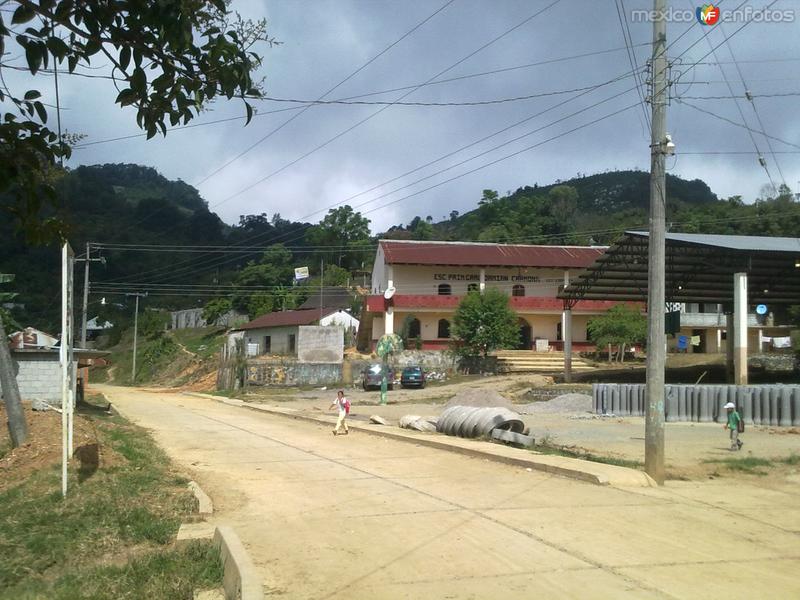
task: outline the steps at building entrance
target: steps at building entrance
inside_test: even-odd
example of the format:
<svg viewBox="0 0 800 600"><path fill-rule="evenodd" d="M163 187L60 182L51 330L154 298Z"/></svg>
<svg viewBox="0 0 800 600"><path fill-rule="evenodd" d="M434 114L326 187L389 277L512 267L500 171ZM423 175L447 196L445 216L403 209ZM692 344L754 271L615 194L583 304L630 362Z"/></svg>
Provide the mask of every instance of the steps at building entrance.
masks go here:
<svg viewBox="0 0 800 600"><path fill-rule="evenodd" d="M502 372L516 373L521 372L563 372L564 352L537 352L530 350L499 350L494 353L498 360L498 369ZM582 372L594 370L596 368L574 354L572 360L572 372Z"/></svg>

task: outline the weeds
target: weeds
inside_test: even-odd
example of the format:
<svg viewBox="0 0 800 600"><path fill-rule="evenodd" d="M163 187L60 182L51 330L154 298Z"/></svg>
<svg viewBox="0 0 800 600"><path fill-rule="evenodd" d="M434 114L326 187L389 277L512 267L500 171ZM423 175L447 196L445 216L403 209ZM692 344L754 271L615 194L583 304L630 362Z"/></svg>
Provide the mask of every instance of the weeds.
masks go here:
<svg viewBox="0 0 800 600"><path fill-rule="evenodd" d="M77 463L69 469L69 494L63 499L60 492L60 470L57 464L41 469L0 494L0 579L0 599L43 598L62 600L98 598L162 600L191 597L194 589L218 587L222 577L220 557L208 542L198 543L177 550L170 546L180 524L194 509L195 500L186 488L186 480L174 472L167 457L144 430L89 404L79 411L92 419L97 431L100 460L94 471L82 477Z"/></svg>
<svg viewBox="0 0 800 600"><path fill-rule="evenodd" d="M755 457L732 457L724 459L712 459L704 460L703 463L719 464L732 471L763 476L768 473L759 467L774 467L773 461L767 459Z"/></svg>
<svg viewBox="0 0 800 600"><path fill-rule="evenodd" d="M534 451L544 454L562 456L617 466L635 469L639 469L643 467L644 463L634 460L593 454L585 451L552 445L549 437L542 439L536 446Z"/></svg>

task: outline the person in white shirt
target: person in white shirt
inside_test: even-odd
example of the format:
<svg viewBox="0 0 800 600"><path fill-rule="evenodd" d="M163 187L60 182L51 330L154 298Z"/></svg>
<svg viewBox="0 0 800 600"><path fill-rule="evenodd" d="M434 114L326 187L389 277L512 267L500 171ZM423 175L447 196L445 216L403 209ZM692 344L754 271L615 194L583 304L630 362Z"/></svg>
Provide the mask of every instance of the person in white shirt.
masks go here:
<svg viewBox="0 0 800 600"><path fill-rule="evenodd" d="M347 435L349 432L346 422L346 418L349 413L350 405L349 401L345 398L343 390L339 390L337 393L337 397L332 403L328 410L338 406L339 415L338 413L338 419L335 427L333 430L333 435L342 434Z"/></svg>

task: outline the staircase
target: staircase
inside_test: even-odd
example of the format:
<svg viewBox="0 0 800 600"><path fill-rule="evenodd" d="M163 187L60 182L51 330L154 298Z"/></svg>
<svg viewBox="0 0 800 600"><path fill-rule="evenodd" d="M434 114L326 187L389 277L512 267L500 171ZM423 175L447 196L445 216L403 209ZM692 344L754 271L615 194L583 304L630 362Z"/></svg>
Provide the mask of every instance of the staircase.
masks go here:
<svg viewBox="0 0 800 600"><path fill-rule="evenodd" d="M564 352L537 352L530 350L499 350L494 353L498 360L498 368L499 372L513 373L530 372L549 373L564 372ZM594 370L596 368L573 354L572 361L572 372L582 372Z"/></svg>

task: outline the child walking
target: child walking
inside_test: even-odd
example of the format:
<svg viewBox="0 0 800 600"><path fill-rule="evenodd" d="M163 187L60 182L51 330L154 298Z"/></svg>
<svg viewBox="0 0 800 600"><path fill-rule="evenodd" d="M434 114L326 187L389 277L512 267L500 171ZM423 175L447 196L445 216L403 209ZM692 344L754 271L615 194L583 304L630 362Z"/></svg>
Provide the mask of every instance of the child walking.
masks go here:
<svg viewBox="0 0 800 600"><path fill-rule="evenodd" d="M724 407L727 411L727 423L723 426L729 430L730 439L731 443L730 448L731 451L738 451L743 446L743 442L738 438L740 431L741 425L741 417L737 411L734 403L729 402L724 405Z"/></svg>
<svg viewBox="0 0 800 600"><path fill-rule="evenodd" d="M332 403L329 409L336 407L338 407L338 419L335 427L333 430L333 435L342 434L347 435L349 432L346 422L346 418L349 413L350 407L350 402L346 398L343 391L339 390L337 393L337 397ZM341 430L343 427L343 433Z"/></svg>

